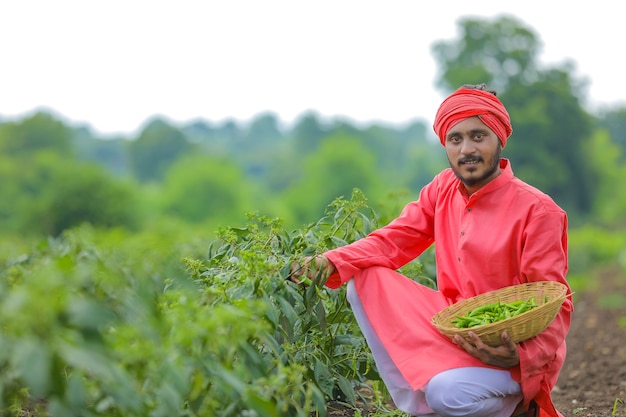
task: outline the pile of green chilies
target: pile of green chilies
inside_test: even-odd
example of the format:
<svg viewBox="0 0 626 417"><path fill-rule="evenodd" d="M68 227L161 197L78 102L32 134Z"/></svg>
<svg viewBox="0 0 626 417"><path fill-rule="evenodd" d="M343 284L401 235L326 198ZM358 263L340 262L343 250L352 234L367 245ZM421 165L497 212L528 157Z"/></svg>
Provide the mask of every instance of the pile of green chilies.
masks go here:
<svg viewBox="0 0 626 417"><path fill-rule="evenodd" d="M497 302L490 304L478 307L470 311L464 316L457 316L450 321L458 328L469 328L481 325L489 324L513 317L537 307L534 296L527 300L521 300L508 303Z"/></svg>

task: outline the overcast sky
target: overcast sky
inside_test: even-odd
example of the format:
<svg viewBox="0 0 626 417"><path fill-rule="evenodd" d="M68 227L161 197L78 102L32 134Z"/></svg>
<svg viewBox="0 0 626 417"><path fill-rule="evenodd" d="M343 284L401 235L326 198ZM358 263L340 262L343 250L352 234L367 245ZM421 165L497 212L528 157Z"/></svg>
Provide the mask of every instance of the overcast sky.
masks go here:
<svg viewBox="0 0 626 417"><path fill-rule="evenodd" d="M99 134L134 133L152 116L162 115L177 123L200 119L218 122L230 118L246 121L263 112L271 111L288 124L310 109L326 117L345 117L352 121L402 123L418 118L431 121L443 95L433 86L437 69L430 50L432 42L457 39L457 20L468 15L490 19L505 13L518 18L535 32L544 45L539 61L544 66L570 59L578 65L575 76L589 78L589 110L626 103L626 83L624 77L626 27L619 2L606 0L561 2L542 0L511 1L327 0L214 0L208 1L111 0L0 0L0 52L0 118L16 118L40 108L51 109L71 123L88 124Z"/></svg>

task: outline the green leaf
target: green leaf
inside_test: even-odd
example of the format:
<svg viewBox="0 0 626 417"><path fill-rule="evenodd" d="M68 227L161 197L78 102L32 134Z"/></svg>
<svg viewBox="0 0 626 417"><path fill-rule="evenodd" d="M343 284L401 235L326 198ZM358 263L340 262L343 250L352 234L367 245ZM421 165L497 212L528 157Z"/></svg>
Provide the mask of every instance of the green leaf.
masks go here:
<svg viewBox="0 0 626 417"><path fill-rule="evenodd" d="M279 296L278 301L280 305L282 314L287 320L292 328L298 318L298 315L293 307L286 299Z"/></svg>
<svg viewBox="0 0 626 417"><path fill-rule="evenodd" d="M327 408L325 399L322 392L317 389L313 391L313 404L315 405L316 411L316 416L322 417L326 417L328 415L327 412Z"/></svg>
<svg viewBox="0 0 626 417"><path fill-rule="evenodd" d="M241 237L248 235L250 232L249 228L247 227L230 227L229 230L230 231L234 233L238 236Z"/></svg>
<svg viewBox="0 0 626 417"><path fill-rule="evenodd" d="M267 318L273 326L274 327L280 326L279 325L279 314L277 309L274 305L270 305L269 308L266 309L265 314Z"/></svg>
<svg viewBox="0 0 626 417"><path fill-rule="evenodd" d="M76 297L67 303L66 313L70 324L78 328L85 330L98 331L101 327L114 318L114 314L96 302L82 297Z"/></svg>
<svg viewBox="0 0 626 417"><path fill-rule="evenodd" d="M273 417L280 416L281 414L276 405L271 399L267 399L262 397L254 392L247 392L246 404L260 417Z"/></svg>
<svg viewBox="0 0 626 417"><path fill-rule="evenodd" d="M48 345L40 340L31 337L27 337L17 342L12 360L14 366L24 382L34 396L42 396L46 394L51 386L51 374L52 354Z"/></svg>
<svg viewBox="0 0 626 417"><path fill-rule="evenodd" d="M182 407L184 399L177 391L174 386L167 381L163 381L156 391L155 393L158 399L157 407L150 413L150 417L168 417L178 415L182 415Z"/></svg>
<svg viewBox="0 0 626 417"><path fill-rule="evenodd" d="M318 321L320 328L320 330L324 333L325 333L327 329L326 312L322 299L321 301L320 299L315 308Z"/></svg>
<svg viewBox="0 0 626 417"><path fill-rule="evenodd" d="M314 375L316 383L320 390L330 398L332 398L335 384L334 380L326 365L317 358L315 362Z"/></svg>
<svg viewBox="0 0 626 417"><path fill-rule="evenodd" d="M334 245L336 247L340 247L344 246L348 244L348 242L336 236L330 236L330 240L333 246Z"/></svg>
<svg viewBox="0 0 626 417"><path fill-rule="evenodd" d="M79 373L75 372L69 378L67 383L66 400L67 404L75 409L85 408L86 404L86 393L82 378Z"/></svg>
<svg viewBox="0 0 626 417"><path fill-rule="evenodd" d="M338 375L338 385L344 395L347 402L354 405L356 401L356 397L353 385L347 378L342 375Z"/></svg>
<svg viewBox="0 0 626 417"><path fill-rule="evenodd" d="M71 408L58 398L51 398L47 406L50 415L55 416L59 416L76 417L80 416L77 413L73 412Z"/></svg>
<svg viewBox="0 0 626 417"><path fill-rule="evenodd" d="M357 338L351 335L345 334L347 335L337 335L335 338L335 344L336 346L343 345L352 345L356 346L358 342L360 339Z"/></svg>

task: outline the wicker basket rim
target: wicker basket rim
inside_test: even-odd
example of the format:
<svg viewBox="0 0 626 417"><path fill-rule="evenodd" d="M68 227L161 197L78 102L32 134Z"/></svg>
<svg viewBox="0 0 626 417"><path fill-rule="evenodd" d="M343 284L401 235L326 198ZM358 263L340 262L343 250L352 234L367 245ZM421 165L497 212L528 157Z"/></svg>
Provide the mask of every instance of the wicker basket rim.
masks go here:
<svg viewBox="0 0 626 417"><path fill-rule="evenodd" d="M564 284L553 281L534 281L536 282L523 283L505 287L484 293L462 300L443 309L434 315L431 321L438 328L447 331L465 331L469 329L460 329L451 325L447 326L440 322L449 317L448 312L452 309L485 298L495 297L499 293L506 292L513 292L517 289L532 287L538 287L553 286L557 294L546 302L533 309L512 317L501 320L495 323L491 323L475 326L470 329L474 331L491 326L497 323L498 325L502 326L512 321L518 321L529 315L536 315L543 311L550 310L555 303L562 304L567 296L567 288Z"/></svg>

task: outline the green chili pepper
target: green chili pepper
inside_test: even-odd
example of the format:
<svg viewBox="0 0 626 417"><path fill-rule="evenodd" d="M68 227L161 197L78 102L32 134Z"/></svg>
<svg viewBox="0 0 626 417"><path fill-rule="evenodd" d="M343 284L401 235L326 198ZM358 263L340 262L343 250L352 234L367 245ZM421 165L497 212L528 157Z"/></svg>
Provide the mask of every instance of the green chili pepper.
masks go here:
<svg viewBox="0 0 626 417"><path fill-rule="evenodd" d="M534 296L527 300L521 300L508 303L503 303L499 300L497 302L475 308L471 310L464 316L458 315L450 322L458 328L470 328L480 325L489 324L522 314L538 306Z"/></svg>

